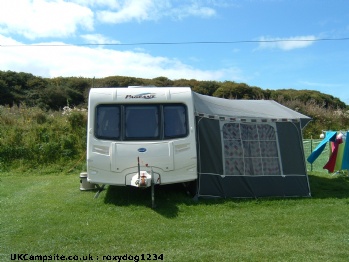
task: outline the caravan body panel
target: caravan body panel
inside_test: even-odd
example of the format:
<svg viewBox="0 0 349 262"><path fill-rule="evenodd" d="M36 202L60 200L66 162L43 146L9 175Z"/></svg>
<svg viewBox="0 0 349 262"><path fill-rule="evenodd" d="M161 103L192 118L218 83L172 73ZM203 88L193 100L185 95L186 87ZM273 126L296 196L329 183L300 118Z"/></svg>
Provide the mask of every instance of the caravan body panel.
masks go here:
<svg viewBox="0 0 349 262"><path fill-rule="evenodd" d="M140 173L149 174L153 173L157 184L168 184L197 180L197 164L193 100L190 88L150 88L140 87L138 88L92 88L89 97L88 127L87 142L87 165L88 181L94 183L117 185L131 185L134 177Z"/></svg>

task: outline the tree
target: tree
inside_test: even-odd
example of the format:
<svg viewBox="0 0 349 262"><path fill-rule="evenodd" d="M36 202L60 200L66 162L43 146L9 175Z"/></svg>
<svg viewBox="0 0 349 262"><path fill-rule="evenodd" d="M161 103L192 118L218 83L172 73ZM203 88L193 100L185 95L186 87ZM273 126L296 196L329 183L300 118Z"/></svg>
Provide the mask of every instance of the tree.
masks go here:
<svg viewBox="0 0 349 262"><path fill-rule="evenodd" d="M0 79L0 105L10 105L12 106L14 98L12 94L11 93L10 89L7 85L7 84L4 80Z"/></svg>
<svg viewBox="0 0 349 262"><path fill-rule="evenodd" d="M173 81L169 79L166 77L156 77L158 78L153 78L152 81L154 86L164 87L168 87L173 86Z"/></svg>

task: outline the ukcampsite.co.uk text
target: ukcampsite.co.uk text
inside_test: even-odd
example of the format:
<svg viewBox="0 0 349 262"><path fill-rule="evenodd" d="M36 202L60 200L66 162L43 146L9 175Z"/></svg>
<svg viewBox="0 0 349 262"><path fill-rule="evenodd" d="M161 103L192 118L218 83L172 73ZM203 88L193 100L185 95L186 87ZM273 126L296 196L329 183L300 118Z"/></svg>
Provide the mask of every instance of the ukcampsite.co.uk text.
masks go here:
<svg viewBox="0 0 349 262"><path fill-rule="evenodd" d="M43 255L21 254L11 254L11 260L14 261L43 261L41 262L48 261L132 261L136 262L141 261L163 261L165 255L161 254L147 254L133 255L129 254L119 255L105 255L99 256L85 255L81 256L75 255L62 255L58 254L50 255Z"/></svg>

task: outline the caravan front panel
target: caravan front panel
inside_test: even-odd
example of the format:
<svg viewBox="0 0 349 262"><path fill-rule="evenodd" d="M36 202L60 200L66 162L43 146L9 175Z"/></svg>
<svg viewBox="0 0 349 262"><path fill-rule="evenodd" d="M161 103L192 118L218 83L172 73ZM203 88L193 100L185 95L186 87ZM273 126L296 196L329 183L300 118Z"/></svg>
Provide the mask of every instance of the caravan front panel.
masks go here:
<svg viewBox="0 0 349 262"><path fill-rule="evenodd" d="M89 96L88 130L87 139L87 163L88 181L94 183L118 185L133 185L134 177L143 174L156 174L156 183L161 184L166 184L192 181L197 178L197 164L193 100L190 88L143 88L92 88Z"/></svg>

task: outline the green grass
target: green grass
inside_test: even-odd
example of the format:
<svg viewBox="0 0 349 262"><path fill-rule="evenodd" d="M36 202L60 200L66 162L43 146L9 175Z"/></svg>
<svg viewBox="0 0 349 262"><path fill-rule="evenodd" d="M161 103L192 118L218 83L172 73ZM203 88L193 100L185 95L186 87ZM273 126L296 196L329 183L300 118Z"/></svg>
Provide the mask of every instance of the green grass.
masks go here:
<svg viewBox="0 0 349 262"><path fill-rule="evenodd" d="M50 173L44 175L11 173L1 173L0 178L0 261L10 261L10 254L55 255L53 254L87 256L91 254L95 259L108 255L120 255L163 254L163 261L349 261L349 178L343 175L335 176L319 173L310 175L313 198L228 200L202 200L195 202L189 197L181 186L161 186L156 188L157 209L151 209L150 191L121 187L109 187L94 200L95 191L79 191L79 174L63 174L57 175Z"/></svg>

